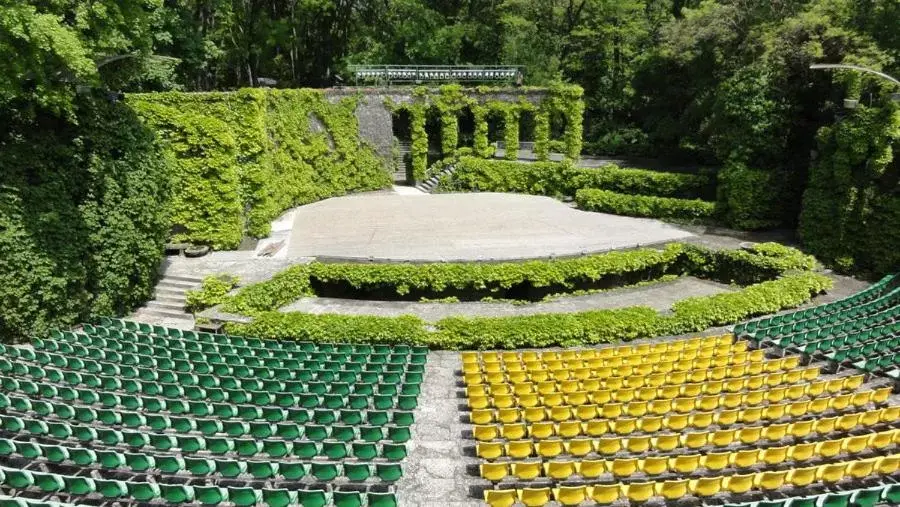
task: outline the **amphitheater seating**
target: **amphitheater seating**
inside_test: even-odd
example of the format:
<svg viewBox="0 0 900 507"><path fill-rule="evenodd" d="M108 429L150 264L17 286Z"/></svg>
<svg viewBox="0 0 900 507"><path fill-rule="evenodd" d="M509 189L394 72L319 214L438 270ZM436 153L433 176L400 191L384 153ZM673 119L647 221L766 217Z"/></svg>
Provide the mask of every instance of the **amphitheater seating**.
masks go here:
<svg viewBox="0 0 900 507"><path fill-rule="evenodd" d="M785 314L758 319L735 326L735 334L757 342L762 346L777 346L794 353L801 352L836 362L840 365L854 368L900 380L900 293L900 277L891 274L863 291L839 301Z"/></svg>
<svg viewBox="0 0 900 507"><path fill-rule="evenodd" d="M291 505L316 506L320 505L387 507L398 504L392 483L400 479L427 356L426 348L405 346L327 344L293 341L272 341L178 330L112 319L74 331L54 331L47 337L33 340L32 347L0 346L0 487L8 496L0 497L0 505L30 506L109 501L124 503L147 502L286 506Z"/></svg>
<svg viewBox="0 0 900 507"><path fill-rule="evenodd" d="M651 500L677 502L690 497L703 504L757 507L782 506L869 506L899 499L900 487L893 479L900 465L900 406L889 406L892 386L867 386L864 374L847 371L825 379L816 365L802 365L800 356L767 358L763 350L748 350L748 343L729 335L594 349L462 353L462 370L476 455L482 460L477 472L488 484L483 497L490 506L559 504L564 505L629 503L638 504Z"/></svg>

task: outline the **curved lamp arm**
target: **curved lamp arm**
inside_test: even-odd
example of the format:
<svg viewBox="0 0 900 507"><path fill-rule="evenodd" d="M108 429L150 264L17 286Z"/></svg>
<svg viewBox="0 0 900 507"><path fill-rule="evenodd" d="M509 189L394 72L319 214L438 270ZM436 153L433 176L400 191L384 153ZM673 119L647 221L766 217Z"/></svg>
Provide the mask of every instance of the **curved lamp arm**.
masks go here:
<svg viewBox="0 0 900 507"><path fill-rule="evenodd" d="M809 69L843 69L854 70L874 74L886 79L899 86L900 86L900 80L897 79L885 73L861 66L845 64L812 64Z"/></svg>

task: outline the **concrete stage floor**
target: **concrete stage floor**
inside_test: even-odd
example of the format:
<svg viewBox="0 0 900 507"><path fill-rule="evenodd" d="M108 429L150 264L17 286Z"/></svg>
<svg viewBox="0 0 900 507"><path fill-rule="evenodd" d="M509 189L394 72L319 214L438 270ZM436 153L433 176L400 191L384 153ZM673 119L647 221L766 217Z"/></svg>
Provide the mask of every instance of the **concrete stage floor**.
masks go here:
<svg viewBox="0 0 900 507"><path fill-rule="evenodd" d="M535 196L495 193L477 193L405 195L373 193L333 198L297 208L286 256L391 261L461 261L525 259L577 255L665 242L693 236L690 232L660 221L580 211L552 198Z"/></svg>

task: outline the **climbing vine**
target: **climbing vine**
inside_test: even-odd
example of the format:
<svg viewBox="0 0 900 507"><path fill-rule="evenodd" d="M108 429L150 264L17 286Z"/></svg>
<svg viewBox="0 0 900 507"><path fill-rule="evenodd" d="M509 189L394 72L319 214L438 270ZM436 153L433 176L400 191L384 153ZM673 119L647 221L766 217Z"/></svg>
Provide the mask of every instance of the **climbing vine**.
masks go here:
<svg viewBox="0 0 900 507"><path fill-rule="evenodd" d="M550 146L550 112L547 108L541 107L535 116L534 145L534 151L538 161L545 161L549 160Z"/></svg>

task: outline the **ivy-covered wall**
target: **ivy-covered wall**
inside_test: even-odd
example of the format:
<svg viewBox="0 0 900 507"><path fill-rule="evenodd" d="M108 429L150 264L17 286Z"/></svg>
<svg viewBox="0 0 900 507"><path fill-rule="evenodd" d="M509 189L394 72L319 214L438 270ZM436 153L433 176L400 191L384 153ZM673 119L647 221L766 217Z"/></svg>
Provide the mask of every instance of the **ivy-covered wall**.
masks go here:
<svg viewBox="0 0 900 507"><path fill-rule="evenodd" d="M288 90L245 89L234 92L192 93L174 92L130 95L128 101L135 111L167 141L178 167L172 213L173 219L172 240L211 245L220 249L236 248L244 236L262 237L268 234L271 221L288 208L348 192L384 188L390 184L390 178L374 151L360 139L358 125L354 114L359 98L351 95L330 102L323 91L310 89Z"/></svg>
<svg viewBox="0 0 900 507"><path fill-rule="evenodd" d="M503 141L507 148L505 158L515 160L520 139L519 122L523 111L535 114L535 152L541 162L549 159L551 138L550 117L555 114L560 115L565 119L566 128L561 142L565 158L576 161L580 155L582 145L583 91L579 86L561 85L544 88L517 88L513 89L484 87L464 88L456 83L433 89L422 86L414 88L409 96L400 101L388 97L385 102L394 112L404 110L409 112L411 119L411 151L413 180L420 181L426 177L428 149L428 134L425 127L427 115L432 112L439 117L441 128L440 133L442 157L449 157L458 154L459 130L459 117L467 108L471 111L474 122L473 154L483 158L494 156L488 140L488 123L491 118L496 119L503 124Z"/></svg>
<svg viewBox="0 0 900 507"><path fill-rule="evenodd" d="M810 169L809 182L804 195L799 231L804 244L810 251L824 261L843 271L859 271L879 275L896 271L900 265L900 162L894 154L900 144L900 107L888 101L877 107L863 106L831 126L821 129L818 136L819 156Z"/></svg>

